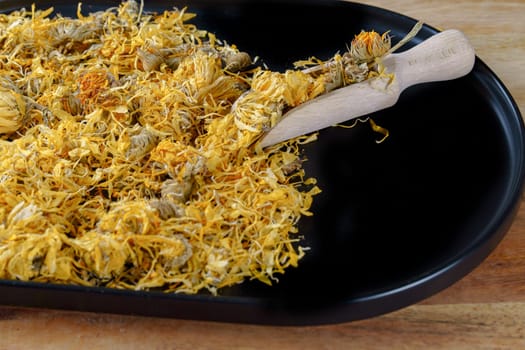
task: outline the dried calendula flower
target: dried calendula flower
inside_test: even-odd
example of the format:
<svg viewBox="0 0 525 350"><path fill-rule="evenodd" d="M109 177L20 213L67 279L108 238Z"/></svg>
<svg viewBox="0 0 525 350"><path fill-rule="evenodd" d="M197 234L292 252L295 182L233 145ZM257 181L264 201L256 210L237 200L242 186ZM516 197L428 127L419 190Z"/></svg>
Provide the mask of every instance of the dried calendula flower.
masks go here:
<svg viewBox="0 0 525 350"><path fill-rule="evenodd" d="M391 39L389 33L387 32L380 34L374 31L361 31L351 42L350 52L351 56L359 62L371 62L376 58L384 56L391 49Z"/></svg>
<svg viewBox="0 0 525 350"><path fill-rule="evenodd" d="M232 53L224 54L223 57L225 69L234 72L238 72L246 68L252 64L252 60L250 55L245 52L234 52Z"/></svg>
<svg viewBox="0 0 525 350"><path fill-rule="evenodd" d="M26 103L22 95L12 90L4 88L0 88L0 134L5 134L17 131L24 123L26 114Z"/></svg>
<svg viewBox="0 0 525 350"><path fill-rule="evenodd" d="M161 64L165 62L163 55L159 49L155 47L156 46L148 41L145 46L137 50L137 57L141 64L144 71L149 72L155 70L159 68Z"/></svg>

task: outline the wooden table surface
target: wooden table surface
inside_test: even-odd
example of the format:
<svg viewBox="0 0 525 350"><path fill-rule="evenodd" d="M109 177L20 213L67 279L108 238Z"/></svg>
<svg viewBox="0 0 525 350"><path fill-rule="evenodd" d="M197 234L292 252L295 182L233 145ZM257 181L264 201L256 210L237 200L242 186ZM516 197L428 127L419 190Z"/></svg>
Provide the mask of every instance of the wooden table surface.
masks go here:
<svg viewBox="0 0 525 350"><path fill-rule="evenodd" d="M463 279L444 291L420 303L386 315L366 320L327 326L303 327L277 327L177 320L5 307L0 307L0 349L98 349L113 348L148 349L336 349L525 349L525 206L522 205L506 237L489 257L477 268ZM525 109L525 1L475 0L375 0L362 2L402 13L442 29L456 28L464 32L475 48L478 56L496 73L510 91L523 114Z"/></svg>

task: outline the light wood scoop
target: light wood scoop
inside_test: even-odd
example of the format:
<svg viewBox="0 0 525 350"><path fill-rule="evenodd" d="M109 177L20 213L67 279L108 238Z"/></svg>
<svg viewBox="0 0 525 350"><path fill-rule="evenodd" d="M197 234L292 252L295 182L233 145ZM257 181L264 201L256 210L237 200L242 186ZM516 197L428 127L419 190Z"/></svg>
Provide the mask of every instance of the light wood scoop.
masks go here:
<svg viewBox="0 0 525 350"><path fill-rule="evenodd" d="M299 105L284 115L282 120L261 139L261 146L264 148L295 137L306 134L392 106L396 103L402 91L415 84L456 79L467 74L472 70L475 60L475 51L461 31L451 29L439 33L426 40L414 47L404 52L386 56L383 61L387 73L394 73L395 77L393 81L385 77L374 78L338 89Z"/></svg>

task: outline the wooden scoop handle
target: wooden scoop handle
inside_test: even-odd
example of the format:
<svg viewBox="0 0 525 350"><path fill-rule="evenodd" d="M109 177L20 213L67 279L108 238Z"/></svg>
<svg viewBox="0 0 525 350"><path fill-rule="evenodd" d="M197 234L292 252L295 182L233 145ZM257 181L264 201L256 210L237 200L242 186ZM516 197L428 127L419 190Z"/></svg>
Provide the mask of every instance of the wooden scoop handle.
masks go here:
<svg viewBox="0 0 525 350"><path fill-rule="evenodd" d="M302 104L294 108L284 115L282 120L262 138L260 145L264 148L295 137L306 134L389 107L395 104L403 90L415 84L448 80L459 78L467 74L472 70L475 60L475 51L461 31L451 29L439 33L426 40L407 51L387 56L383 61L388 73L394 73L395 77L393 81L385 77L381 77L370 79L338 89Z"/></svg>
<svg viewBox="0 0 525 350"><path fill-rule="evenodd" d="M475 53L473 48L468 41L464 34L457 30L451 29L437 34L407 51L397 54L392 54L384 59L384 65L391 71L395 73L399 83L400 92L413 85L421 83L450 80L458 78L467 74L472 70L475 60Z"/></svg>

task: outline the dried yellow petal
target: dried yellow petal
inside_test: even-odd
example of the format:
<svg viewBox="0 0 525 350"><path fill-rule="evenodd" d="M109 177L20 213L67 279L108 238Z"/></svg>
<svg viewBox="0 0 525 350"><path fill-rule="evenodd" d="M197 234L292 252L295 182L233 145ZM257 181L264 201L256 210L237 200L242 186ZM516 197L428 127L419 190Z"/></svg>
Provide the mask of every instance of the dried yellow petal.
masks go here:
<svg viewBox="0 0 525 350"><path fill-rule="evenodd" d="M137 2L130 0L108 10L84 15L79 3L76 18L50 17L53 9L40 10L35 7L1 15L0 116L0 278L136 289L159 288L170 292L195 293L205 289L214 294L221 288L254 278L271 285L287 268L296 266L305 253L298 235L297 222L310 211L314 196L320 192L315 180L306 176L300 154L300 145L315 140L315 136L300 137L262 151L256 140L280 119L285 111L334 88L334 76L340 85L368 77L374 68L341 71L341 63L355 63L355 58L337 56L327 64L311 59L318 66L309 70L280 73L251 67L251 57L187 21L196 16L181 8L157 14L144 12ZM368 56L383 55L388 37L362 33L356 39L355 52Z"/></svg>

